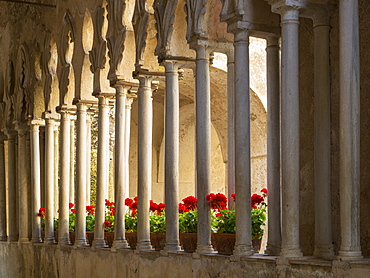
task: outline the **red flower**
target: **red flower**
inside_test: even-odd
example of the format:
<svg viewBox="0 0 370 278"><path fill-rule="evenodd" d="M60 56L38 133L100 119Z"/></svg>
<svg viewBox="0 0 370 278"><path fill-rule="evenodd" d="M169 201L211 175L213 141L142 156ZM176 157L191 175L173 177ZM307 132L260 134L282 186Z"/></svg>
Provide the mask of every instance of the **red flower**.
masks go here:
<svg viewBox="0 0 370 278"><path fill-rule="evenodd" d="M231 198L232 196L234 203L236 199L236 194L234 193L235 194L231 194Z"/></svg>
<svg viewBox="0 0 370 278"><path fill-rule="evenodd" d="M262 192L262 194L265 198L268 194L268 190L265 188L264 188L259 192Z"/></svg>
<svg viewBox="0 0 370 278"><path fill-rule="evenodd" d="M39 210L38 216L43 217L44 217L46 213L46 209L43 207L42 206Z"/></svg>
<svg viewBox="0 0 370 278"><path fill-rule="evenodd" d="M215 193L211 193L206 196L206 200L210 202L211 208L218 211L222 210L227 209L227 198L224 194L220 193L214 194Z"/></svg>
<svg viewBox="0 0 370 278"><path fill-rule="evenodd" d="M111 227L111 225L110 221L106 220L105 222L104 220L104 226L107 227Z"/></svg>
<svg viewBox="0 0 370 278"><path fill-rule="evenodd" d="M134 196L134 201L137 202L138 200L138 196L136 196L135 198Z"/></svg>
<svg viewBox="0 0 370 278"><path fill-rule="evenodd" d="M69 203L69 207L71 210L74 206L74 204L73 203Z"/></svg>
<svg viewBox="0 0 370 278"><path fill-rule="evenodd" d="M71 212L75 214L76 214L76 209L71 209Z"/></svg>
<svg viewBox="0 0 370 278"><path fill-rule="evenodd" d="M218 212L218 214L217 212L215 216L218 217L222 216L222 213Z"/></svg>
<svg viewBox="0 0 370 278"><path fill-rule="evenodd" d="M156 203L151 200L150 201L150 211L152 212L156 212L158 208L158 205Z"/></svg>
<svg viewBox="0 0 370 278"><path fill-rule="evenodd" d="M251 207L253 208L257 208L255 207L257 203L258 204L259 204L263 202L264 200L264 199L261 195L255 194L254 193L251 197Z"/></svg>
<svg viewBox="0 0 370 278"><path fill-rule="evenodd" d="M189 210L184 204L180 203L178 205L179 209L179 213L189 212Z"/></svg>
<svg viewBox="0 0 370 278"><path fill-rule="evenodd" d="M95 211L95 207L93 206L86 206L86 212L89 214L94 215Z"/></svg>
<svg viewBox="0 0 370 278"><path fill-rule="evenodd" d="M189 196L183 199L182 200L183 203L185 207L189 210L193 210L197 208L197 203L198 199L193 196Z"/></svg>
<svg viewBox="0 0 370 278"><path fill-rule="evenodd" d="M130 206L133 202L133 199L129 198L126 198L125 200L125 204L126 206Z"/></svg>

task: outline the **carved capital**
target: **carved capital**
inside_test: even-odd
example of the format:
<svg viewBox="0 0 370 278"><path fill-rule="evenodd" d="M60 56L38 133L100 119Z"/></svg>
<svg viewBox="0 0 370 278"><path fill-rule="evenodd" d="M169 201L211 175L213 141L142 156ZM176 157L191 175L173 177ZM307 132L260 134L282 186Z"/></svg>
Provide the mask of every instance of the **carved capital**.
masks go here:
<svg viewBox="0 0 370 278"><path fill-rule="evenodd" d="M188 42L192 41L196 38L208 38L207 32L205 29L205 17L207 0L186 0L185 11L187 15L186 20L187 18L187 32L186 37Z"/></svg>
<svg viewBox="0 0 370 278"><path fill-rule="evenodd" d="M168 55L170 50L170 42L174 27L173 26L175 19L176 8L179 0L155 0L153 5L154 11L154 15L156 20L157 38L157 46L155 50L155 55L162 57Z"/></svg>
<svg viewBox="0 0 370 278"><path fill-rule="evenodd" d="M150 15L146 8L146 0L136 0L135 4L135 8L132 21L133 26L134 30L136 47L136 57L135 68L141 68L144 64L143 57L146 45L147 31L149 24Z"/></svg>

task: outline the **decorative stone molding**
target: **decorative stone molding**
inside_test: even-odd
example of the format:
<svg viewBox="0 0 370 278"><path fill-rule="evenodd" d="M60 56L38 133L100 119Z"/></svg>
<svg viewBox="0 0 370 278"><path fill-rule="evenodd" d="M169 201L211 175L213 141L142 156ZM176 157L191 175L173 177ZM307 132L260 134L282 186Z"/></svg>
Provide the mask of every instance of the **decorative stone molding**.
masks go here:
<svg viewBox="0 0 370 278"><path fill-rule="evenodd" d="M13 61L9 59L7 70L4 89L5 91L4 97L5 109L5 118L4 122L5 127L9 128L12 126L14 118L15 95L14 89L15 87L15 77Z"/></svg>
<svg viewBox="0 0 370 278"><path fill-rule="evenodd" d="M25 42L20 45L18 53L18 64L17 68L18 72L17 71L18 76L17 77L16 100L14 110L15 108L15 120L21 123L25 122L31 115L31 94L30 90L31 84L30 77L31 73L30 62L30 57L28 48Z"/></svg>
<svg viewBox="0 0 370 278"><path fill-rule="evenodd" d="M229 17L237 20L241 20L242 16L244 13L244 1L242 0L221 0L222 4L222 8L220 16L221 17L221 21L228 21Z"/></svg>
<svg viewBox="0 0 370 278"><path fill-rule="evenodd" d="M136 57L135 68L141 68L143 65L143 58L144 52L146 45L147 33L147 29L149 25L149 19L150 15L146 8L146 0L136 0L135 8L133 16L132 22L134 29L136 48Z"/></svg>
<svg viewBox="0 0 370 278"><path fill-rule="evenodd" d="M109 68L108 79L111 81L118 79L117 70L119 65L123 58L124 44L126 36L126 27L122 23L122 19L126 6L126 1L114 0L108 0L107 10L108 8L108 28L106 37L107 41L109 61L110 69Z"/></svg>
<svg viewBox="0 0 370 278"><path fill-rule="evenodd" d="M67 58L67 54L70 47L70 43L75 42L75 23L73 18L69 10L67 10L63 19L62 28L58 50L59 65L60 69L59 74L59 85L60 105L67 105L67 97L69 81L69 75L71 70L72 64ZM50 74L49 61L51 57L50 52L51 48L50 43L50 35L46 36L44 48L43 69L46 75L45 86L45 104L49 106L44 107L46 111L51 111L50 106L50 99L51 89L52 75Z"/></svg>
<svg viewBox="0 0 370 278"><path fill-rule="evenodd" d="M93 48L89 53L89 57L91 64L90 69L94 76L94 86L93 88L94 92L101 92L100 83L100 70L104 68L106 61L106 52L107 44L102 35L102 31L104 20L104 8L100 7L97 7L95 16L93 21L94 29L94 33Z"/></svg>
<svg viewBox="0 0 370 278"><path fill-rule="evenodd" d="M153 5L154 11L154 15L156 20L157 38L157 46L155 50L155 55L160 56L167 56L170 49L170 42L172 34L174 29L175 16L176 8L179 0L155 0Z"/></svg>
<svg viewBox="0 0 370 278"><path fill-rule="evenodd" d="M186 0L185 9L187 16L187 18L186 16L188 26L187 27L187 31L186 38L188 42L194 39L195 38L207 38L207 33L205 29L205 20L204 16L206 12L206 8L207 0Z"/></svg>

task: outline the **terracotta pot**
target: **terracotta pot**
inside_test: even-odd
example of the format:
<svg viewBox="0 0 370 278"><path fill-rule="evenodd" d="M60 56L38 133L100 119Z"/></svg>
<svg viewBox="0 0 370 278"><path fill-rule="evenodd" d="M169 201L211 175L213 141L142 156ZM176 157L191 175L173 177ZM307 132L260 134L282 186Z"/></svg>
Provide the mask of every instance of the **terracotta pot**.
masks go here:
<svg viewBox="0 0 370 278"><path fill-rule="evenodd" d="M94 238L94 232L92 231L86 231L86 240L89 245L92 246L92 245Z"/></svg>
<svg viewBox="0 0 370 278"><path fill-rule="evenodd" d="M135 232L131 232L127 233L126 231L125 236L127 241L131 249L136 249L137 241L137 233Z"/></svg>
<svg viewBox="0 0 370 278"><path fill-rule="evenodd" d="M226 255L232 255L235 245L235 234L223 233L213 233L212 236L212 244L214 248L219 254ZM262 239L253 239L252 242L253 248L255 253L257 253L260 251Z"/></svg>
<svg viewBox="0 0 370 278"><path fill-rule="evenodd" d="M114 232L105 232L104 235L105 240L107 245L109 246L107 247L112 247L114 239Z"/></svg>
<svg viewBox="0 0 370 278"><path fill-rule="evenodd" d="M197 233L180 233L180 243L184 251L188 253L194 253L197 247Z"/></svg>
<svg viewBox="0 0 370 278"><path fill-rule="evenodd" d="M151 233L150 236L151 244L153 248L157 251L163 250L165 245L166 239L166 234L162 233Z"/></svg>

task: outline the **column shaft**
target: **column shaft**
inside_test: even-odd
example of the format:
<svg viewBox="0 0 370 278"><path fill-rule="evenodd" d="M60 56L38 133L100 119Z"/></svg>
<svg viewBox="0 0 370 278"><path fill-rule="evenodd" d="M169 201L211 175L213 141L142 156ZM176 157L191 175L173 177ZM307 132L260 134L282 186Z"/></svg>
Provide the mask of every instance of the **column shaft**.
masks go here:
<svg viewBox="0 0 370 278"><path fill-rule="evenodd" d="M267 186L269 194L268 195L268 239L266 251L265 253L271 255L277 255L280 253L281 245L281 220L280 197L280 122L280 77L279 70L280 66L279 51L279 41L278 37L269 37L267 40L267 46L266 50L267 54L267 135Z"/></svg>
<svg viewBox="0 0 370 278"><path fill-rule="evenodd" d="M77 127L76 150L76 195L75 199L76 205L75 204L77 216L76 214L75 241L75 246L78 247L88 246L86 239L86 133L87 129L86 124L87 109L86 104L82 103L77 103Z"/></svg>
<svg viewBox="0 0 370 278"><path fill-rule="evenodd" d="M125 133L124 137L125 147L124 145L125 151L125 198L129 197L130 195L130 173L129 169L130 159L130 138L131 118L131 105L133 101L133 97L127 97L126 95L126 100L125 121Z"/></svg>
<svg viewBox="0 0 370 278"><path fill-rule="evenodd" d="M137 250L147 250L151 249L150 238L149 208L152 182L152 135L153 115L151 82L151 78L143 77L139 77L140 85L138 92L138 199L138 237Z"/></svg>
<svg viewBox="0 0 370 278"><path fill-rule="evenodd" d="M234 38L235 54L235 151L235 174L236 212L236 243L234 253L236 255L253 255L251 240L252 240L251 225L251 210L250 206L251 184L250 145L250 100L249 67L249 35L248 31L244 30L236 33Z"/></svg>
<svg viewBox="0 0 370 278"><path fill-rule="evenodd" d="M49 114L46 114L45 125L46 123L45 130L45 193L46 201L45 228L45 237L44 244L51 244L55 243L54 232L54 213L55 215L54 206L54 164L55 160L54 145L55 144L54 139L55 120L53 118L49 118Z"/></svg>
<svg viewBox="0 0 370 278"><path fill-rule="evenodd" d="M209 56L206 47L207 46L200 43L196 47L196 81L195 94L196 126L196 183L198 202L197 253L210 253L214 251L211 245L210 220L210 207L209 202L206 201L206 195L210 193L211 179L211 127L210 104L210 83Z"/></svg>
<svg viewBox="0 0 370 278"><path fill-rule="evenodd" d="M91 129L92 119L91 121L91 116L89 113L87 116L87 139L86 146L87 150L86 157L86 204L89 205L90 205L91 201L90 202L91 198L91 172L91 135L92 137Z"/></svg>
<svg viewBox="0 0 370 278"><path fill-rule="evenodd" d="M6 208L6 181L5 162L5 156L4 141L6 140L6 136L2 133L0 131L0 241L6 241L7 239L7 229Z"/></svg>
<svg viewBox="0 0 370 278"><path fill-rule="evenodd" d="M69 237L69 214L70 210L69 205L70 174L70 150L71 146L70 135L70 116L69 112L64 111L60 111L61 116L60 133L60 179L59 202L59 224L58 245L66 245L71 244Z"/></svg>
<svg viewBox="0 0 370 278"><path fill-rule="evenodd" d="M28 189L27 165L26 151L27 135L29 129L28 125L17 125L18 137L18 154L17 165L18 169L17 180L18 185L19 211L19 242L29 242L28 233L28 193L29 187Z"/></svg>
<svg viewBox="0 0 370 278"><path fill-rule="evenodd" d="M340 163L340 189L341 243L339 253L340 259L357 259L362 258L360 242L360 73L359 40L358 9L358 0L349 1L339 0L339 24L340 36L339 42L340 56L339 67L340 74L340 119L339 123Z"/></svg>
<svg viewBox="0 0 370 278"><path fill-rule="evenodd" d="M228 147L227 170L227 192L229 203L229 209L232 209L234 205L232 199L231 195L235 193L235 66L234 57L235 53L233 51L227 55L227 70L228 68L227 77L227 113L228 121L227 119L228 133Z"/></svg>
<svg viewBox="0 0 370 278"><path fill-rule="evenodd" d="M8 241L11 242L18 241L18 227L17 202L17 195L16 172L16 166L17 168L16 159L16 152L15 135L15 131L7 130L8 144L8 219L11 221L8 221Z"/></svg>
<svg viewBox="0 0 370 278"><path fill-rule="evenodd" d="M126 100L127 88L122 86L117 85L116 88L115 133L115 172L114 178L115 186L115 236L113 246L114 249L118 249L127 248L128 246L125 236L125 198L128 194L126 187L126 164L127 162L125 158L125 126L126 104Z"/></svg>
<svg viewBox="0 0 370 278"><path fill-rule="evenodd" d="M69 198L69 202L75 204L75 121L75 117L73 117L70 122L70 181Z"/></svg>
<svg viewBox="0 0 370 278"><path fill-rule="evenodd" d="M282 23L282 49L281 96L281 134L282 154L281 153L282 180L282 255L286 257L297 257L302 256L299 240L299 176L299 102L299 68L298 41L299 11L293 8L287 7L281 11Z"/></svg>
<svg viewBox="0 0 370 278"><path fill-rule="evenodd" d="M170 62L166 62L164 63L166 74L165 116L165 174L165 193L166 215L166 240L165 251L176 251L180 250L179 239L179 214L178 210L179 172L179 95L178 72L178 67L176 63Z"/></svg>
<svg viewBox="0 0 370 278"><path fill-rule="evenodd" d="M332 239L331 212L331 189L330 185L331 167L331 141L330 135L331 131L330 120L330 60L329 45L330 47L329 36L330 28L328 16L323 15L314 19L314 31L315 41L314 52L315 58L314 109L314 119L315 127L314 131L315 145L314 168L315 190L315 249L314 254L316 257L329 258L334 258Z"/></svg>
<svg viewBox="0 0 370 278"><path fill-rule="evenodd" d="M31 179L32 189L32 239L32 243L38 243L42 242L41 237L41 219L38 215L39 210L41 206L41 176L40 153L40 139L39 124L31 122L31 173L32 181Z"/></svg>
<svg viewBox="0 0 370 278"><path fill-rule="evenodd" d="M94 235L93 248L99 248L106 247L104 236L105 207L105 200L107 195L109 176L109 107L108 98L99 95L99 107L98 130L98 142L97 165L97 195L96 200L95 223Z"/></svg>

